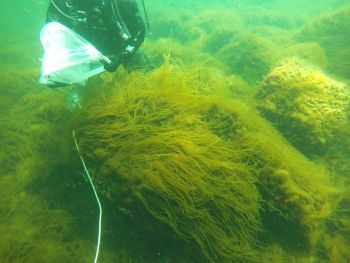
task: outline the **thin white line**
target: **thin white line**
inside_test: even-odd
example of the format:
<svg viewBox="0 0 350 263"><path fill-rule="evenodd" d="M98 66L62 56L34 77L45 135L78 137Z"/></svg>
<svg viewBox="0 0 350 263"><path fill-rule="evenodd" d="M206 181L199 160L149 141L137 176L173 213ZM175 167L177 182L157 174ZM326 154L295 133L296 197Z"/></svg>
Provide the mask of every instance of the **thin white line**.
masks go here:
<svg viewBox="0 0 350 263"><path fill-rule="evenodd" d="M94 263L97 263L100 247L102 223L102 207L99 198L92 180L86 165L85 164L84 160L80 152L80 150L75 136L75 132L76 131L72 130L72 133L75 144L77 150L81 161L83 165L85 171L87 175L97 201L99 209L99 215L98 234L98 239L95 256Z"/></svg>
<svg viewBox="0 0 350 263"><path fill-rule="evenodd" d="M61 10L55 3L53 0L50 0L53 5L60 13L68 18L73 19L71 20L76 20L80 21L82 19L78 19L68 15Z"/></svg>

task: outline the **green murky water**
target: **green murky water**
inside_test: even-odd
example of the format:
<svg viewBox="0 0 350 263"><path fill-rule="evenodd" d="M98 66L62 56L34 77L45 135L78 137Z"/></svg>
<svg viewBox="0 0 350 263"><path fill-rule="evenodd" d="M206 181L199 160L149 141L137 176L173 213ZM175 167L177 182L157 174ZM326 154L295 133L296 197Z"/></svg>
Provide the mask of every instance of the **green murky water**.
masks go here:
<svg viewBox="0 0 350 263"><path fill-rule="evenodd" d="M78 146L101 201L103 212L99 262L322 262L345 263L350 261L350 158L350 7L346 0L308 1L210 1L146 1L151 30L141 48L152 62L151 69L128 72L121 67L114 73L104 73L89 80L86 86L71 85L60 89L51 89L38 83L42 50L39 38L40 29L44 24L49 1L14 0L1 3L0 25L1 46L0 98L0 262L63 262L94 262L98 231L98 206L72 136L74 130ZM78 94L82 108L72 106L72 94Z"/></svg>

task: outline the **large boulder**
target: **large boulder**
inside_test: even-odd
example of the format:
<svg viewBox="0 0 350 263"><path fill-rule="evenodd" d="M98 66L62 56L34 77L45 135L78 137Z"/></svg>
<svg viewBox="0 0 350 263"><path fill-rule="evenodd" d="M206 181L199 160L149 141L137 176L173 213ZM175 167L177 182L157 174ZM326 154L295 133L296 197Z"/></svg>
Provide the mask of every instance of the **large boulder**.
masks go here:
<svg viewBox="0 0 350 263"><path fill-rule="evenodd" d="M348 123L348 115L350 98L349 91L346 85L331 78L326 75L319 70L312 67L303 62L293 59L289 59L282 62L268 74L264 78L260 85L256 96L257 100L257 106L261 113L275 125L288 139L295 146L309 156L313 154L321 155L331 147L335 139L343 133L345 128Z"/></svg>
<svg viewBox="0 0 350 263"><path fill-rule="evenodd" d="M104 95L91 101L82 111L73 124L79 144L100 193L113 203L116 210L125 212L135 224L137 229L151 235L155 232L160 243L177 244L178 256L187 262L269 262L271 254L275 260L278 253L266 248L277 243L292 255L302 253L311 254L316 245L324 221L332 212L335 201L328 175L322 167L314 164L293 148L271 127L253 111L237 100L231 99L227 92L225 97L215 92L215 84L224 82L208 82L208 75L203 76L200 71L185 71L166 65L149 75L135 74L126 78L119 74L119 84L107 83ZM203 94L203 88L213 92Z"/></svg>

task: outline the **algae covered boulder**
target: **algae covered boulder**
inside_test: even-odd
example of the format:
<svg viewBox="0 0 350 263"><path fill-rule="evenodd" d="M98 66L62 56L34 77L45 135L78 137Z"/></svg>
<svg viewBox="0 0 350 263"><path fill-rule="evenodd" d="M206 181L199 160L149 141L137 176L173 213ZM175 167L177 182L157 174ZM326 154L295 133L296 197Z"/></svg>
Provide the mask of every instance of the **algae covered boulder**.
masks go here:
<svg viewBox="0 0 350 263"><path fill-rule="evenodd" d="M220 10L215 9L200 12L188 23L187 27L196 27L201 29L202 33L200 39L197 41L200 47L204 48L204 50L214 53L224 46L232 42L243 29L243 25L239 17L234 9L229 8L224 10L218 9Z"/></svg>
<svg viewBox="0 0 350 263"><path fill-rule="evenodd" d="M240 76L246 81L254 84L258 81L269 71L276 61L278 57L278 50L271 41L265 38L254 34L241 34L238 38L224 46L216 53L217 58L221 60L229 67L231 72Z"/></svg>
<svg viewBox="0 0 350 263"><path fill-rule="evenodd" d="M257 100L257 106L264 116L276 125L279 130L298 148L307 154L320 154L328 148L336 137L342 134L344 129L348 122L348 113L350 97L348 88L342 83L330 78L323 73L300 61L292 59L283 62L266 75L261 83L256 96Z"/></svg>
<svg viewBox="0 0 350 263"><path fill-rule="evenodd" d="M235 151L208 127L219 117L216 105L203 96L191 94L183 75L167 76L163 69L145 79L124 83L128 88L121 88L106 101L91 106L82 113L75 129L81 146L88 163L94 163L93 170L97 180L101 183L101 191L118 206L130 212L135 220L145 228L150 228L160 233L158 238L162 240L180 239L191 247L192 256L198 254L198 262L205 260L226 262L232 259L242 260L253 256L253 240L260 227L258 194L254 183L256 179L250 172L249 167L239 160L243 157L239 151ZM224 129L217 121L212 128L217 130ZM234 119L228 116L221 116L234 124Z"/></svg>
<svg viewBox="0 0 350 263"><path fill-rule="evenodd" d="M295 57L309 62L320 67L321 68L325 68L327 65L328 61L327 56L324 50L320 45L319 43L315 42L306 42L304 43L300 43L292 45L290 45L284 50L284 54L288 57Z"/></svg>
<svg viewBox="0 0 350 263"><path fill-rule="evenodd" d="M299 40L306 42L313 41L318 42L325 51L328 59L327 70L343 78L350 79L350 66L347 59L343 58L350 58L350 7L347 6L332 13L321 17L305 25L301 30L298 36Z"/></svg>
<svg viewBox="0 0 350 263"><path fill-rule="evenodd" d="M106 83L111 86L107 94L90 102L73 123L82 152L101 194L113 203L115 208L128 214L135 223L136 229L150 235L155 232L160 243L176 244L178 251L176 262L270 262L271 258L283 262L277 251L284 250L293 255L295 250L310 254L316 245L324 219L330 215L334 206L332 188L327 173L295 150L258 115L240 102L213 92L203 94L199 88L210 85L199 71L185 72L166 64L149 75L134 74L116 84ZM289 233L287 240L283 238L283 233ZM267 232L271 238L265 238ZM214 85L221 82L215 80ZM304 244L301 248L296 244Z"/></svg>

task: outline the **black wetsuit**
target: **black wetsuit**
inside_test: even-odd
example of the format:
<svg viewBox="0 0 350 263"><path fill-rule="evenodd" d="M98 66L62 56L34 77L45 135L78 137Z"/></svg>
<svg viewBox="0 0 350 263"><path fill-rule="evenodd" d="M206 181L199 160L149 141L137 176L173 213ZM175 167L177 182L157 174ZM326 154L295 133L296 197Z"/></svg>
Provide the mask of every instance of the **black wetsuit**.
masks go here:
<svg viewBox="0 0 350 263"><path fill-rule="evenodd" d="M52 0L49 6L47 14L47 22L56 21L61 23L74 31L83 37L91 43L104 55L111 59L112 63L106 66L107 70L112 71L116 69L119 65L128 61L144 41L146 29L142 18L140 14L135 0Z"/></svg>

